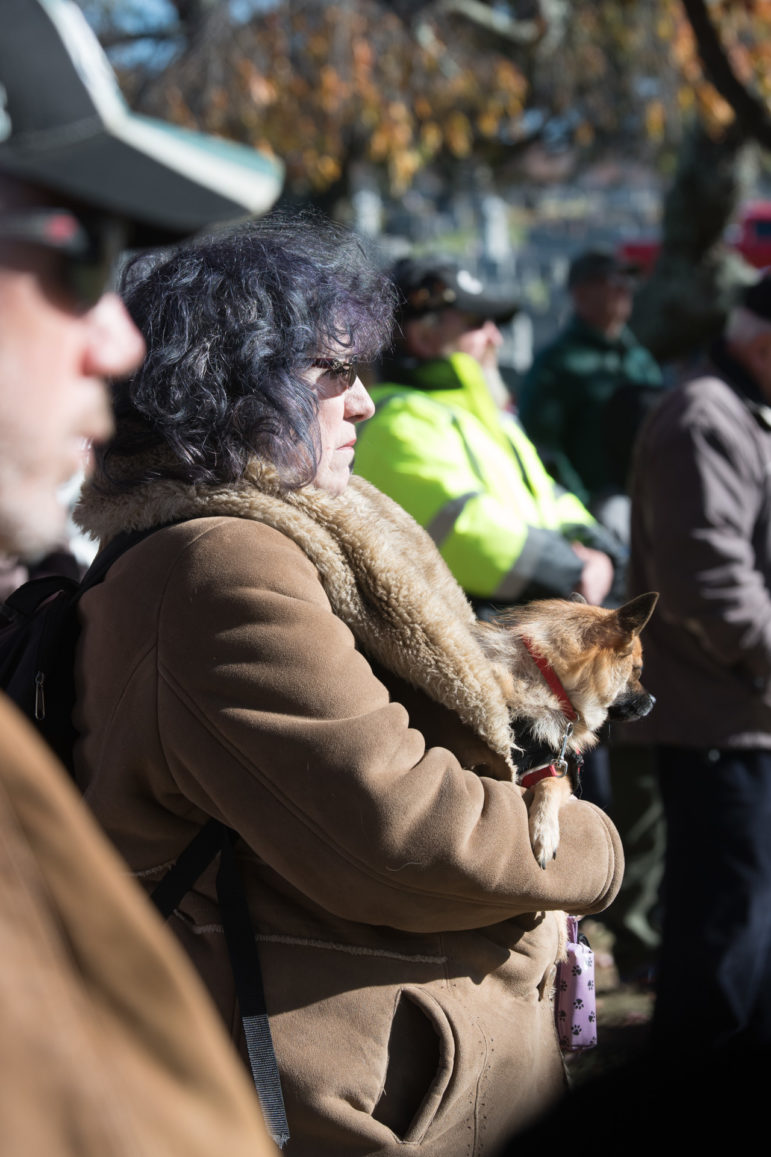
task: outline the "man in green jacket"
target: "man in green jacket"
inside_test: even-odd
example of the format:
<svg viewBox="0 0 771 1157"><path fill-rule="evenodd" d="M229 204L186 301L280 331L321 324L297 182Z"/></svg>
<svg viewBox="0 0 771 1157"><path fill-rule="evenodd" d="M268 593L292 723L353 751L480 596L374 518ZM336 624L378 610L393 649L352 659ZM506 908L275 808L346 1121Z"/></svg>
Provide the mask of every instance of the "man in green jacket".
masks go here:
<svg viewBox="0 0 771 1157"><path fill-rule="evenodd" d="M626 324L632 310L635 267L619 260L612 252L600 249L583 252L571 264L567 281L573 312L565 328L537 356L523 382L519 402L521 420L555 478L582 498L600 519L614 497L626 493L631 453L639 422L659 395L663 383L660 368L650 353L640 344Z"/></svg>
<svg viewBox="0 0 771 1157"><path fill-rule="evenodd" d="M553 482L519 423L502 409L504 389L497 368L497 352L502 340L497 324L507 322L518 308L512 300L492 297L474 276L447 259L434 257L399 261L392 272L402 300L400 323L401 347L394 362L385 367L386 380L371 391L377 411L360 432L357 448L357 471L404 506L431 535L456 578L478 606L498 606L578 591L591 602L600 603L608 596L624 552L615 539L596 523L579 499Z"/></svg>

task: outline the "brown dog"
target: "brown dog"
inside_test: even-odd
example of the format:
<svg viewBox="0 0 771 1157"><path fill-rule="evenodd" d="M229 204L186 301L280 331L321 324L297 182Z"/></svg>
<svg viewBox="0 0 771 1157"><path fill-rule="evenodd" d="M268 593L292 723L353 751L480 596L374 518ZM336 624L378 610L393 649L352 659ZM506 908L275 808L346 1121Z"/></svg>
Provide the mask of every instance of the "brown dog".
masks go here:
<svg viewBox="0 0 771 1157"><path fill-rule="evenodd" d="M559 841L558 811L572 791L567 762L597 744L597 733L606 719L633 720L649 714L655 699L641 686L642 650L639 635L655 608L657 593L642 594L614 611L588 605L583 599L537 601L505 612L492 624L478 623L479 636L485 650L503 671L501 676L522 758L517 760L518 782L534 792L529 811L529 830L534 853L542 869L556 854Z"/></svg>

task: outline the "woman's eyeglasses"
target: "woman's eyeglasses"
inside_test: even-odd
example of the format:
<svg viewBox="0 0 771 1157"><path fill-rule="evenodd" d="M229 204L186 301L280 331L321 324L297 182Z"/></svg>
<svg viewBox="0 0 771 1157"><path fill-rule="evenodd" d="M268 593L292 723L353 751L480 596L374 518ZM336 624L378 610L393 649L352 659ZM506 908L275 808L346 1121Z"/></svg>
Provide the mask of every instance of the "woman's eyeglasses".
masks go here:
<svg viewBox="0 0 771 1157"><path fill-rule="evenodd" d="M338 379L345 389L353 388L358 376L358 367L356 361L343 361L332 358L318 358L311 362L313 366L324 370L325 374Z"/></svg>
<svg viewBox="0 0 771 1157"><path fill-rule="evenodd" d="M119 218L63 209L44 207L0 214L0 240L41 247L54 252L59 258L58 276L64 289L71 294L79 306L91 309L108 289L116 261L128 243L128 225Z"/></svg>

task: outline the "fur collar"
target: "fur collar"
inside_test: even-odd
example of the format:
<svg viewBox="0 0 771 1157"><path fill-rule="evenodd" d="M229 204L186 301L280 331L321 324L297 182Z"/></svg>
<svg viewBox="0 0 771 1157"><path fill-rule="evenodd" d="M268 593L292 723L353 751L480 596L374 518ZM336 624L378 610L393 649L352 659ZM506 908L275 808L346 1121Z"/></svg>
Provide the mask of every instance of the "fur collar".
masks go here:
<svg viewBox="0 0 771 1157"><path fill-rule="evenodd" d="M485 655L474 634L474 615L467 600L427 533L399 506L362 478L354 476L344 494L338 498L308 487L292 492L281 489L274 468L255 461L241 482L223 487L194 486L166 478L140 484L127 492L107 491L102 484L87 483L76 511L76 522L103 545L121 531L137 530L198 517L231 516L261 521L291 538L313 562L335 613L346 623L367 655L456 713L494 751L503 756L512 772L510 719L497 668Z"/></svg>

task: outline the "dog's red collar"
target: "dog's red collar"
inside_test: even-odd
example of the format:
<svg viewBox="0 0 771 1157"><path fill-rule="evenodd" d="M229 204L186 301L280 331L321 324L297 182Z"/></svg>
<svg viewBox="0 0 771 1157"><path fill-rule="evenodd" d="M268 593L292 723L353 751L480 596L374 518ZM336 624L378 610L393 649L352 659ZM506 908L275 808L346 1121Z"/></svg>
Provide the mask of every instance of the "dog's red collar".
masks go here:
<svg viewBox="0 0 771 1157"><path fill-rule="evenodd" d="M521 636L522 643L538 667L551 690L557 697L568 719L572 722L577 721L578 715L558 677L548 661L537 652L531 640L525 636Z"/></svg>
<svg viewBox="0 0 771 1157"><path fill-rule="evenodd" d="M565 760L561 760L556 763L545 765L539 768L534 769L519 779L519 785L525 788L530 788L534 786L539 782L547 778L563 778L567 773L567 764Z"/></svg>

